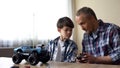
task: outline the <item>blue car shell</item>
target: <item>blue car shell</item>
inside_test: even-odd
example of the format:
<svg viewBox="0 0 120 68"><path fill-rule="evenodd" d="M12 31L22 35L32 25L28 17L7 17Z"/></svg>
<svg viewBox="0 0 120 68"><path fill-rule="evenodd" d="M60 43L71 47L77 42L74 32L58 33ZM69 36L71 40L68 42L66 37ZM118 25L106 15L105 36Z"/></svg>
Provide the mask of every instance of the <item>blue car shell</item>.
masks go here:
<svg viewBox="0 0 120 68"><path fill-rule="evenodd" d="M37 52L39 55L41 51L41 47L35 47L27 45L25 45L15 48L14 49L14 53L18 53L19 52L24 53L28 53Z"/></svg>

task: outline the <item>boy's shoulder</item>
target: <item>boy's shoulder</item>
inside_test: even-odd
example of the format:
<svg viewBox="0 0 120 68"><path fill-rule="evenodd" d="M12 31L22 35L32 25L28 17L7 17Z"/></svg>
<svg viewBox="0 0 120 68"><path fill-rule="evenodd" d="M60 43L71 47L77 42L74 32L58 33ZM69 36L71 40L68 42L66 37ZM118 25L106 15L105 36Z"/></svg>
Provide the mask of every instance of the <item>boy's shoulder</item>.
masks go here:
<svg viewBox="0 0 120 68"><path fill-rule="evenodd" d="M49 41L50 44L55 43L57 43L60 37L56 37L55 39Z"/></svg>
<svg viewBox="0 0 120 68"><path fill-rule="evenodd" d="M52 43L57 43L60 37L56 37L56 38L50 41ZM67 43L71 43L76 44L74 40L68 39L64 42Z"/></svg>
<svg viewBox="0 0 120 68"><path fill-rule="evenodd" d="M72 43L76 44L74 40L68 39L67 41L71 43Z"/></svg>

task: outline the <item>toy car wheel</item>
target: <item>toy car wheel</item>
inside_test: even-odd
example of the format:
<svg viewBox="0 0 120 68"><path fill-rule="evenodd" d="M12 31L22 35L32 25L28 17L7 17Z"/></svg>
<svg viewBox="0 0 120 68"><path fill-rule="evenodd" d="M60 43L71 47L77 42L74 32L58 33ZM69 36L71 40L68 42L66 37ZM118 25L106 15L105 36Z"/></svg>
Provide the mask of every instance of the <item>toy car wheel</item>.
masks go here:
<svg viewBox="0 0 120 68"><path fill-rule="evenodd" d="M50 56L49 52L45 51L42 51L40 55L40 61L43 63L45 63L49 61L50 60Z"/></svg>
<svg viewBox="0 0 120 68"><path fill-rule="evenodd" d="M22 55L18 53L16 55L15 53L12 57L12 61L16 64L19 64L22 60Z"/></svg>
<svg viewBox="0 0 120 68"><path fill-rule="evenodd" d="M31 54L28 58L28 62L32 65L34 65L38 64L39 61L37 55Z"/></svg>
<svg viewBox="0 0 120 68"><path fill-rule="evenodd" d="M22 50L17 50L17 53L22 53Z"/></svg>
<svg viewBox="0 0 120 68"><path fill-rule="evenodd" d="M29 62L28 61L28 57L30 56L24 56L25 61Z"/></svg>

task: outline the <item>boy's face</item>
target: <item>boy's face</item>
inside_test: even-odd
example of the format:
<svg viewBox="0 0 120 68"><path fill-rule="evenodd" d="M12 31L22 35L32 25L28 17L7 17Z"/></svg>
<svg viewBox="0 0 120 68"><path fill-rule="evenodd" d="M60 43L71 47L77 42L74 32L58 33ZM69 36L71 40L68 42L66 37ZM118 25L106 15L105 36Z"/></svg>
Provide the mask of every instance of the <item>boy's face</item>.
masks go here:
<svg viewBox="0 0 120 68"><path fill-rule="evenodd" d="M58 28L58 32L59 32L63 40L65 39L69 39L71 37L72 33L72 28L65 26L62 28Z"/></svg>

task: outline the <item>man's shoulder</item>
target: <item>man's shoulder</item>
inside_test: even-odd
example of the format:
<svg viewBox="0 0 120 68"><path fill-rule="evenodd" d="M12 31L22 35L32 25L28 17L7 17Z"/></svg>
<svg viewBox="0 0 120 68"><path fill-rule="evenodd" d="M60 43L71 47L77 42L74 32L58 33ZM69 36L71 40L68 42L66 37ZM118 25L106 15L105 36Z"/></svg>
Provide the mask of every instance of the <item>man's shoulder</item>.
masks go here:
<svg viewBox="0 0 120 68"><path fill-rule="evenodd" d="M120 31L120 27L118 25L111 23L106 23L107 26L106 29L112 31L116 31L116 30Z"/></svg>
<svg viewBox="0 0 120 68"><path fill-rule="evenodd" d="M112 23L104 22L101 20L99 20L100 28L101 26L103 30L108 31L106 30L116 29L120 29L120 27L117 25Z"/></svg>

